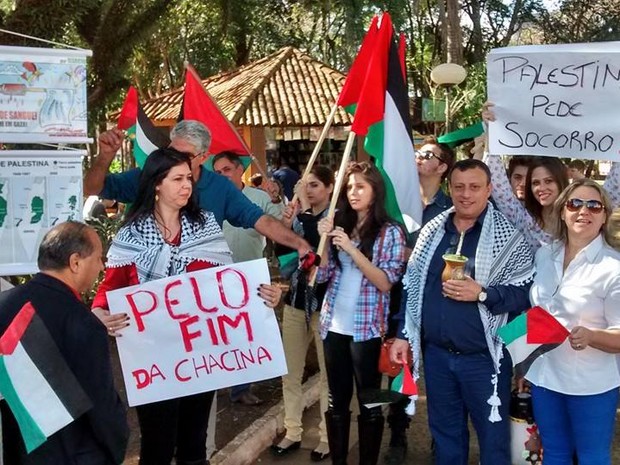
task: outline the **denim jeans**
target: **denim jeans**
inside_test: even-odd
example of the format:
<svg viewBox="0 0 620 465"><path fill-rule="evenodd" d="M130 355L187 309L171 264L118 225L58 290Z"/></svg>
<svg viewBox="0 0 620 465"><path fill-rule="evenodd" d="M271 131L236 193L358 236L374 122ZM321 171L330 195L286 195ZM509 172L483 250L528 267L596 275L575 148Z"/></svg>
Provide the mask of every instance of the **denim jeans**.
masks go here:
<svg viewBox="0 0 620 465"><path fill-rule="evenodd" d="M509 356L502 359L501 372L498 378L497 393L502 403L498 410L503 420L493 423L488 420L491 408L487 401L493 393L492 376L495 372L491 357L488 352L469 354L457 354L431 344L427 344L424 351L424 365L427 394L429 425L436 447L436 465L468 465L469 435L466 431L469 415L476 431L480 448L480 465L511 465L509 411L510 391L512 373Z"/></svg>
<svg viewBox="0 0 620 465"><path fill-rule="evenodd" d="M576 451L579 465L611 465L610 451L614 432L616 410L618 403L619 393L618 388L596 395L569 395L560 393L537 386L532 386L532 397L535 419L538 426L543 446L544 465L571 465L574 451Z"/></svg>

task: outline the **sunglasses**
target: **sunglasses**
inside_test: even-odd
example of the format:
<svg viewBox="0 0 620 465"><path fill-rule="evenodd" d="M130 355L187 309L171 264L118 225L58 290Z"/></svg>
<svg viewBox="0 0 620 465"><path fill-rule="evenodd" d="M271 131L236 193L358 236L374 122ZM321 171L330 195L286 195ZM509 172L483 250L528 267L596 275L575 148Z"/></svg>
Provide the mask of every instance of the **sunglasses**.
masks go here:
<svg viewBox="0 0 620 465"><path fill-rule="evenodd" d="M420 158L425 160L429 160L434 157L436 158L443 163L443 160L438 156L431 151L430 150L426 151L415 150L415 157Z"/></svg>
<svg viewBox="0 0 620 465"><path fill-rule="evenodd" d="M568 211L573 212L578 212L581 208L585 206L587 210L594 214L599 213L603 211L605 207L600 201L596 200L585 200L577 198L574 198L567 200L565 205Z"/></svg>

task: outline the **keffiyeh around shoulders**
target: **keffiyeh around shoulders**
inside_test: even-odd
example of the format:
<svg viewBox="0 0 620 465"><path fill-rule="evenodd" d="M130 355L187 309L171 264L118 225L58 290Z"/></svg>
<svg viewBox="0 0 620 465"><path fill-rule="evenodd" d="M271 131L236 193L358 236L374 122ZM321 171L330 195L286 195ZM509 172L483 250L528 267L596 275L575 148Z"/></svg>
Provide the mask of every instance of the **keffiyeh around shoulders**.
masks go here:
<svg viewBox="0 0 620 465"><path fill-rule="evenodd" d="M487 213L484 219L475 257L475 279L483 287L498 285L524 285L532 281L534 273L533 260L529 246L522 234L518 232L502 213L498 211L489 202ZM405 333L410 342L413 353L414 365L414 378L418 378L421 353L421 329L423 296L426 279L432 258L445 233L445 224L455 210L453 206L430 221L422 230L408 264L403 281L407 294L407 308L405 322ZM485 332L486 341L495 367L495 372L499 373L500 362L503 350L502 342L496 335L498 328L506 324L508 314L493 315L483 304L479 303L478 308Z"/></svg>
<svg viewBox="0 0 620 465"><path fill-rule="evenodd" d="M107 255L107 267L119 267L135 264L140 283L175 275L184 271L189 263L196 261L203 261L212 263L216 265L223 265L232 263L232 255L223 235L222 231L212 212L202 211L203 223L195 223L189 220L186 215L181 215L181 240L178 246L168 244L164 240L158 228L153 215L149 215L121 228L114 239Z"/></svg>

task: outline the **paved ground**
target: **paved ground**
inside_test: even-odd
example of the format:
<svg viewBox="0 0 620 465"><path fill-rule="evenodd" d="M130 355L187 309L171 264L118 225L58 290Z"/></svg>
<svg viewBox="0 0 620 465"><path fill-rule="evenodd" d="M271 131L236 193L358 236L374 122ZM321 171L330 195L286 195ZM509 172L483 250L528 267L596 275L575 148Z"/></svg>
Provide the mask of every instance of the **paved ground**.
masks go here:
<svg viewBox="0 0 620 465"><path fill-rule="evenodd" d="M317 403L307 410L304 416L304 436L301 449L282 458L274 458L267 450L262 453L256 462L262 465L296 465L315 464L310 459L310 452L318 442L319 407ZM433 465L430 450L430 437L427 424L426 405L426 398L422 395L418 402L418 412L413 418L408 434L409 446L407 454L406 464L425 465ZM353 420L350 439L350 452L348 462L355 465L359 461L357 430L355 420ZM620 409L617 414L617 427L612 449L612 464L620 464ZM479 451L473 430L470 426L471 431L469 465L478 465ZM383 439L382 456L388 445L389 439L389 429L386 425ZM329 460L322 463L329 464ZM379 464L383 463L380 458Z"/></svg>
<svg viewBox="0 0 620 465"><path fill-rule="evenodd" d="M294 465L315 464L310 459L310 452L318 442L319 407L317 403L304 414L304 436L301 449L281 458L274 458L267 450L262 453L256 463L263 465ZM430 450L430 437L428 432L426 410L426 398L422 395L418 402L418 413L414 416L408 432L409 445L406 463L418 465L432 465ZM357 426L354 413L351 427L349 463L353 464L358 463L359 458L358 449L358 439ZM470 448L470 465L478 464L478 450L476 442L472 440ZM383 440L382 454L387 448L389 440L389 429L386 424ZM325 465L330 464L329 460L325 460Z"/></svg>

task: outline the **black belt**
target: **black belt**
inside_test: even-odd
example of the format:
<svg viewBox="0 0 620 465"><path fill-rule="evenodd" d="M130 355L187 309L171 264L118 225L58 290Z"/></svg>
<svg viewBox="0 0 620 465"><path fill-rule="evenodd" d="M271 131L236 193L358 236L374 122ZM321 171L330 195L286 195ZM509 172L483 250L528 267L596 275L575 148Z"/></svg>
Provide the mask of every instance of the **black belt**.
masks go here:
<svg viewBox="0 0 620 465"><path fill-rule="evenodd" d="M476 351L463 351L459 349L452 344L441 344L429 343L429 344L446 351L454 355L469 355L480 354L488 352L488 350Z"/></svg>

